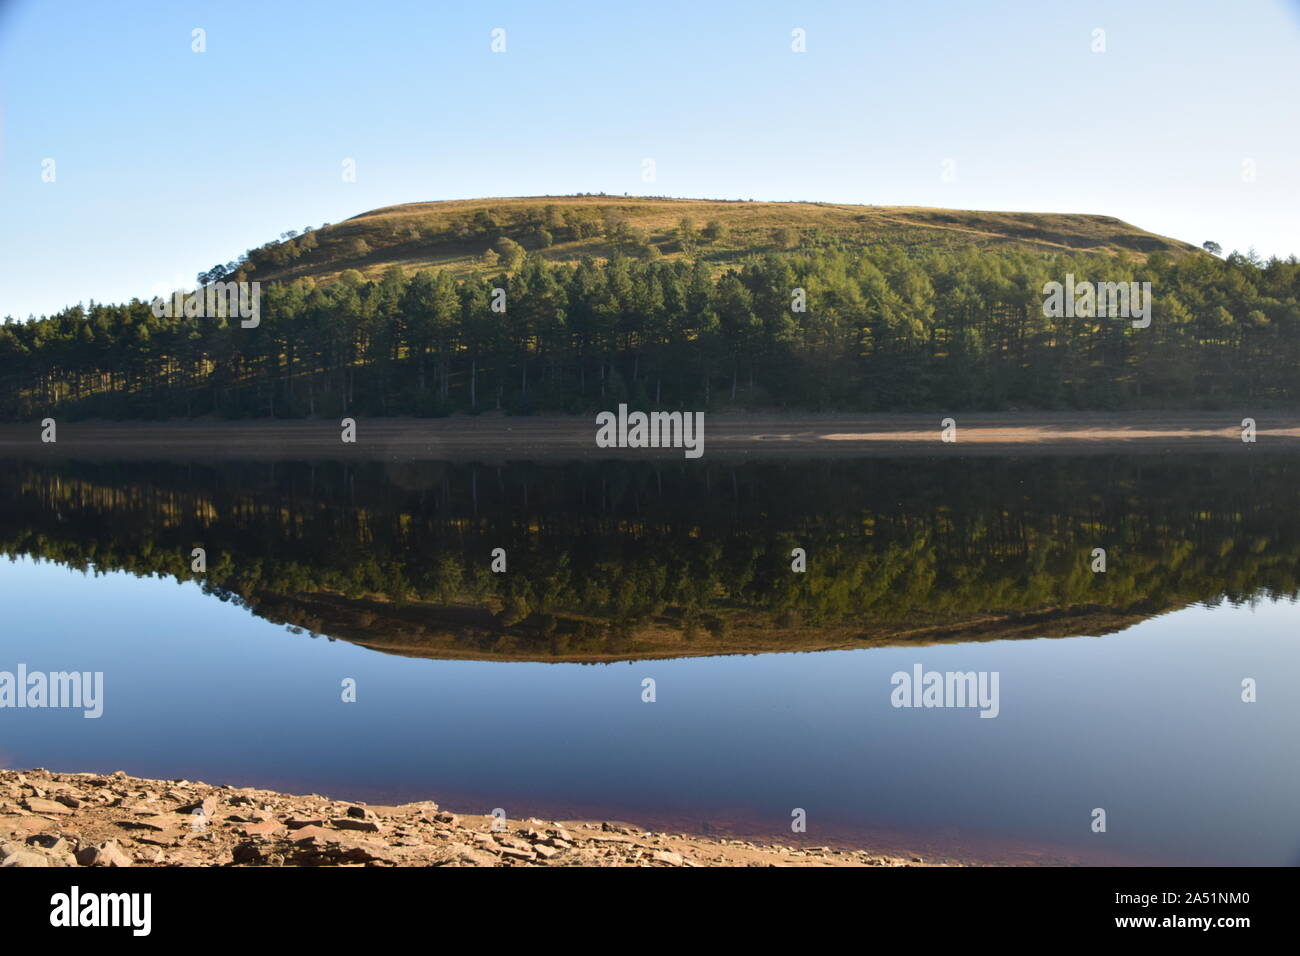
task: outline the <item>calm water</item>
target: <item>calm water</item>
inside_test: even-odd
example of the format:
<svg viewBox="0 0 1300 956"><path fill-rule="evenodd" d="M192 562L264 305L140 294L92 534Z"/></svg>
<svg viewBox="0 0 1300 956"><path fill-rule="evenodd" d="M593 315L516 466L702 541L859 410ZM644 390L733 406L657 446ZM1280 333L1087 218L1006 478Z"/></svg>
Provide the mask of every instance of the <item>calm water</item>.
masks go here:
<svg viewBox="0 0 1300 956"><path fill-rule="evenodd" d="M431 799L467 811L629 819L652 825L788 838L792 808L805 809L812 842L851 842L940 855L1052 861L1283 864L1300 863L1299 631L1300 469L1292 459L1241 455L1175 459L915 460L721 466L353 464L5 464L0 484L0 598L5 608L0 669L103 671L104 716L90 721L74 710L0 709L0 764L207 780L380 801ZM998 716L983 720L977 709L892 707L892 674L922 671L998 673ZM1106 574L1089 570L1093 547L1107 548ZM790 572L792 548L807 550L808 572ZM191 548L206 548L207 572L191 571ZM507 552L506 574L489 570L495 547ZM1091 832L1093 808L1106 809L1106 833ZM1258 681L1258 702L1241 701L1245 678ZM341 681L356 680L357 702L341 701ZM655 680L656 701L642 701L643 679Z"/></svg>

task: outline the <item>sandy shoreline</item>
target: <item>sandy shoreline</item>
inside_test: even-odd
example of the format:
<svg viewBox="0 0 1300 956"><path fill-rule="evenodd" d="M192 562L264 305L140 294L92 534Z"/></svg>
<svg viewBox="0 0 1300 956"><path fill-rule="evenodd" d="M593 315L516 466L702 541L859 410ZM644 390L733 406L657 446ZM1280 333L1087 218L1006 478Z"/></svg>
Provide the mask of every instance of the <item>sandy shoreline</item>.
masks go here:
<svg viewBox="0 0 1300 956"><path fill-rule="evenodd" d="M704 458L790 458L1001 455L1010 456L1117 453L1300 451L1300 412L1273 410L1257 412L989 413L847 415L706 413ZM595 446L595 416L510 417L489 414L432 419L357 417L355 443L343 443L340 424L332 420L281 420L132 422L76 421L58 422L56 443L42 442L40 423L0 425L0 457L115 459L282 459L487 461L601 459L687 460L682 449L605 449ZM956 422L955 442L942 441L941 421L951 416ZM1255 443L1242 442L1242 419L1255 419Z"/></svg>
<svg viewBox="0 0 1300 956"><path fill-rule="evenodd" d="M859 849L789 842L743 840L649 831L629 823L606 821L497 820L491 816L451 813L431 801L385 806L333 800L317 795L295 796L267 790L137 778L125 774L59 773L39 770L0 770L0 866L602 866L909 866L958 865Z"/></svg>

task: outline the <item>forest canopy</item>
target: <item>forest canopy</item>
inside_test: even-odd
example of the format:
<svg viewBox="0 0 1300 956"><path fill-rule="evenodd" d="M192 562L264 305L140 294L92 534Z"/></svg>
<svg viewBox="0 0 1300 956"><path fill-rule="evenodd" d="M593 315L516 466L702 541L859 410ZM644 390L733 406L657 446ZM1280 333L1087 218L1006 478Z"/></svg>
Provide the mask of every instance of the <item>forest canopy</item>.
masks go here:
<svg viewBox="0 0 1300 956"><path fill-rule="evenodd" d="M352 269L328 285L309 277L264 284L258 327L244 329L237 318L157 317L147 301L72 307L52 316L0 326L0 418L23 421L49 414L118 418L398 415L428 416L489 410L590 412L623 400L642 408L712 409L727 406L840 410L1213 408L1296 403L1300 342L1300 263L1235 254L1222 259L1203 253L1175 257L1157 251L1142 261L1121 256L879 243L858 247L804 248L757 253L723 266L697 257L657 258L622 253L561 264L507 245L500 272L455 277L448 269L406 270L395 264L371 280ZM1138 329L1122 318L1052 318L1043 314L1044 286L1069 275L1098 282L1151 282L1153 308L1150 326Z"/></svg>

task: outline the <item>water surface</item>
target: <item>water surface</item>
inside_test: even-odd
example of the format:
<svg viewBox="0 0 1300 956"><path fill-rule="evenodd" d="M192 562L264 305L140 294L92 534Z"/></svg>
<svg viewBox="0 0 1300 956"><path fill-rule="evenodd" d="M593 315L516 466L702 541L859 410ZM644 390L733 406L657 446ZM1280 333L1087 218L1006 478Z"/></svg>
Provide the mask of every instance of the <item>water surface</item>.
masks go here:
<svg viewBox="0 0 1300 956"><path fill-rule="evenodd" d="M1289 458L1199 456L1137 462L1120 458L814 463L719 466L352 464L17 463L0 475L0 598L6 609L0 669L103 671L106 707L97 721L70 710L0 710L0 763L271 787L382 802L430 798L464 811L628 819L651 825L788 838L792 809L806 810L810 841L855 843L940 855L1075 862L1295 864L1300 856L1296 680L1300 522L1295 466ZM999 674L999 716L985 720L972 708L894 708L890 675L921 669ZM1092 548L1107 548L1107 573L1090 571ZM790 572L792 548L808 551L807 573ZM492 548L506 549L508 572L490 572ZM190 570L194 546L206 548L207 571ZM1106 833L1091 832L1093 808L1106 809ZM1258 702L1241 701L1245 678L1258 681ZM356 680L356 703L341 700L344 679ZM655 680L656 701L642 701L644 679Z"/></svg>

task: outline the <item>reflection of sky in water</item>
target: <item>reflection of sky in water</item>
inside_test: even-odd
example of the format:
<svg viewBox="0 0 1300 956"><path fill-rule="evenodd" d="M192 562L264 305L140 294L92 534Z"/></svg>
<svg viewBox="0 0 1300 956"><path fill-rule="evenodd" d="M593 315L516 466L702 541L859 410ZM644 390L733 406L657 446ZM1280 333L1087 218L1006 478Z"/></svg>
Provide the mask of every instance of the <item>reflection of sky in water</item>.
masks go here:
<svg viewBox="0 0 1300 956"><path fill-rule="evenodd" d="M77 711L0 711L0 762L11 767L113 771L382 800L429 798L466 811L502 806L512 815L568 810L572 816L663 816L702 821L743 817L774 833L787 832L791 807L807 808L811 837L825 826L841 838L883 832L933 832L1100 851L1114 858L1178 862L1284 864L1300 863L1297 608L1292 604L1185 609L1110 636L598 665L430 661L395 657L292 633L201 593L195 584L114 574L98 578L25 559L0 565L0 599L5 609L0 669L105 671L105 715L88 721ZM990 721L973 710L891 708L889 675L917 663L929 670L999 670L1002 714ZM1259 680L1259 703L1240 703L1242 677ZM1089 833L1093 807L1108 810L1108 834ZM340 681L358 680L358 703L340 703ZM656 679L658 702L641 703L641 679Z"/></svg>

